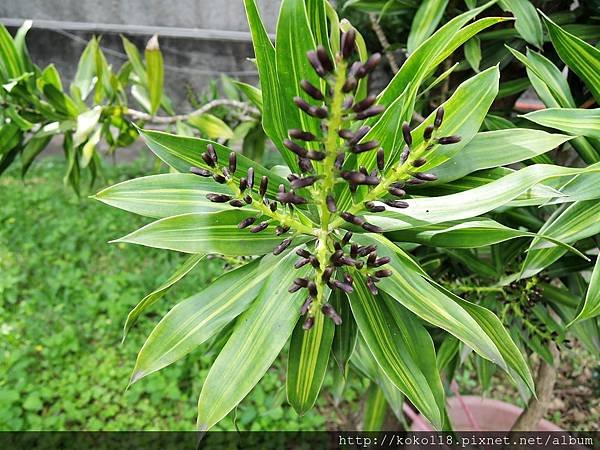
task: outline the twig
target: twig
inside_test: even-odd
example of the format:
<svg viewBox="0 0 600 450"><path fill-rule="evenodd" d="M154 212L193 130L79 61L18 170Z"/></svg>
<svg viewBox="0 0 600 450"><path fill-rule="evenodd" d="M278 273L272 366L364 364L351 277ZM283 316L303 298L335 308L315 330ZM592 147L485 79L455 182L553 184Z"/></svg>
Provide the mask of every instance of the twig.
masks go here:
<svg viewBox="0 0 600 450"><path fill-rule="evenodd" d="M552 398L554 386L556 380L557 372L560 356L557 346L554 342L550 342L548 347L553 358L554 364L550 365L545 360L541 359L535 382L537 394L537 398L532 396L527 405L511 429L511 432L520 431L536 431L539 422L543 417L547 411Z"/></svg>
<svg viewBox="0 0 600 450"><path fill-rule="evenodd" d="M382 28L377 19L376 14L372 13L369 13L369 17L371 24L371 26L377 37L381 45L385 55L388 61L393 73L396 74L399 70L399 66L393 54L389 49L390 48L390 44Z"/></svg>
<svg viewBox="0 0 600 450"><path fill-rule="evenodd" d="M157 124L170 124L190 119L192 117L204 114L213 109L221 106L225 106L242 110L244 118L251 119L253 118L246 115L259 117L260 113L257 109L244 102L226 99L218 99L210 102L198 109L187 114L176 115L172 116L153 116L144 112L131 109L127 109L125 115L135 120L141 120Z"/></svg>

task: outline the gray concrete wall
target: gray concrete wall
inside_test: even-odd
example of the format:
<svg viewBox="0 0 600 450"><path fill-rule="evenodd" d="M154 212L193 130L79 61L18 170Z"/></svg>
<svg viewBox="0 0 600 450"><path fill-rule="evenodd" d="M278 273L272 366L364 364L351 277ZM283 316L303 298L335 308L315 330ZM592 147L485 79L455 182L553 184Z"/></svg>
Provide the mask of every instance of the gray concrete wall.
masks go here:
<svg viewBox="0 0 600 450"><path fill-rule="evenodd" d="M35 62L41 66L54 62L67 84L71 80L75 72L78 59L87 41L93 35L103 35L101 45L105 50L110 63L118 67L126 60L119 35L124 34L142 50L151 34L158 32L165 63L166 90L173 99L179 112L189 111L192 107L187 100L190 92L200 93L211 80L223 73L243 81L257 83L256 67L247 59L254 56L242 0L179 0L168 2L152 0L4 0L0 3L0 18L13 33L20 19L34 19L34 26L27 36L28 47ZM268 31L274 33L281 0L257 0Z"/></svg>

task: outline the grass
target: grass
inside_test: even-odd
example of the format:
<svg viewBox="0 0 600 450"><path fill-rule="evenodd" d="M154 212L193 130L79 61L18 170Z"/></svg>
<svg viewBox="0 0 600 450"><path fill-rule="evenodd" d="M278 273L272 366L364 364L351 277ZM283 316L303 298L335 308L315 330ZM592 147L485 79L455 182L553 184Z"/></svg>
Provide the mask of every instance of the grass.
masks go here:
<svg viewBox="0 0 600 450"><path fill-rule="evenodd" d="M64 162L48 158L31 170L23 183L15 169L0 178L0 404L0 430L194 430L197 397L214 355L202 347L180 361L125 390L138 351L152 328L176 301L198 291L220 272L222 264L215 260L202 264L192 272L135 325L124 344L120 343L123 323L130 309L146 294L154 289L182 263L186 256L171 252L123 244L106 244L110 240L119 237L149 221L109 207L86 197L78 199L72 191L61 184ZM251 394L215 429L268 430L315 430L340 420L331 408L320 399L319 407L301 418L285 402L285 358L281 357ZM142 160L125 166L107 168L102 186L153 172L153 161ZM348 394L351 399L359 394L351 390Z"/></svg>

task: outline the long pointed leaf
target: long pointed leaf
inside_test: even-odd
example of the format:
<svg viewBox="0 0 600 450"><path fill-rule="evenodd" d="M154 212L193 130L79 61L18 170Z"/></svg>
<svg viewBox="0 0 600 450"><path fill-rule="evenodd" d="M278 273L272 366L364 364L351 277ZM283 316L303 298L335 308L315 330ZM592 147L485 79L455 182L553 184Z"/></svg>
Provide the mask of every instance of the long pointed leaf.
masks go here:
<svg viewBox="0 0 600 450"><path fill-rule="evenodd" d="M258 382L271 365L285 344L298 321L299 311L305 294L301 292L289 294L288 289L295 277L305 275L309 269L294 270L295 254L291 252L284 256L268 279L251 307L239 318L231 336L223 348L210 370L204 383L198 402L198 427L200 431L208 430L232 410L250 391Z"/></svg>
<svg viewBox="0 0 600 450"><path fill-rule="evenodd" d="M560 130L568 133L572 135L577 135L600 139L600 108L594 109L560 108L550 108L548 109L532 112L523 116L521 116L540 125Z"/></svg>
<svg viewBox="0 0 600 450"><path fill-rule="evenodd" d="M591 278L586 296L575 317L568 326L570 327L577 322L595 317L600 315L600 258L597 258Z"/></svg>

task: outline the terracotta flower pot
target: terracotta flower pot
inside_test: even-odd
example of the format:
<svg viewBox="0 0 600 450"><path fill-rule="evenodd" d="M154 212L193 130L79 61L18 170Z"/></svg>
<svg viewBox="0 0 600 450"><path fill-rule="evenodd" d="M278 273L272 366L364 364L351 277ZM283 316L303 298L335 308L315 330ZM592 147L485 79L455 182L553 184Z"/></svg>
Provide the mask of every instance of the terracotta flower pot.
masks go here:
<svg viewBox="0 0 600 450"><path fill-rule="evenodd" d="M475 396L461 396L461 398L455 397L448 398L448 411L455 430L460 431L509 431L523 409L502 401ZM546 420L541 420L536 431L562 431L559 427ZM415 420L411 427L411 431L432 431L428 423L420 420ZM474 421L477 427L473 425Z"/></svg>

